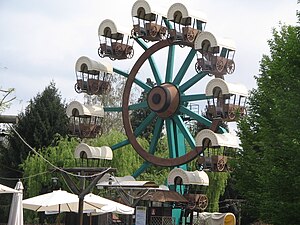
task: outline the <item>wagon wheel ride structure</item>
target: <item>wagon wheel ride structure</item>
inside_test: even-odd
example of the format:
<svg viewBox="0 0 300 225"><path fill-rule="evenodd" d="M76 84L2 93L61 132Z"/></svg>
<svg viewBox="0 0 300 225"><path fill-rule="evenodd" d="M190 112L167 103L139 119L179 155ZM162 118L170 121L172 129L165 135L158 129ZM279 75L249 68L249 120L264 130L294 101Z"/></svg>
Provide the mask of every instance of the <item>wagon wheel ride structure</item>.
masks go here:
<svg viewBox="0 0 300 225"><path fill-rule="evenodd" d="M84 68L84 72L95 74L95 71L115 73L126 78L121 107L103 107L104 112L122 112L122 119L127 139L110 147L114 151L126 145L131 144L137 153L145 160L140 167L132 176L137 177L151 165L173 168L177 167L188 172L188 163L197 158L199 170L204 170L209 167L211 171L222 172L226 166L227 158L217 158L216 166L212 162L213 156L204 154L208 148L240 148L236 137L220 126L220 122L233 122L246 115L245 102L247 91L243 85L225 82L226 75L234 72L235 64L233 60L235 48L232 42L219 39L211 33L204 30L207 21L201 12L195 16L191 15L189 10L181 3L171 5L166 15L156 12L145 0L139 0L134 3L131 13L133 20L133 28L128 30L129 35L118 30L116 24L111 20L107 19L102 22L98 29L100 44L98 51L100 59L105 58L109 60L128 60L133 64L129 72L111 65L99 66L95 69L91 68L97 64L90 63L90 69L77 64L77 68ZM197 193L185 193L189 195L190 209L205 210L208 202L207 197ZM150 112L138 126L134 128L131 118L132 113L138 110L146 110ZM153 130L148 149L141 146L137 140L149 126ZM162 133L166 136L168 145L165 151L169 153L167 158L160 157L156 152ZM202 130L194 137L186 125L186 119L200 124L207 129ZM189 105L195 103L206 106L206 112L202 114L191 109ZM132 101L137 89L147 95L146 99L140 102ZM84 79L77 78L77 84L74 89L78 92L83 89ZM133 42L141 48L133 50ZM148 84L147 80L153 81L153 85ZM137 57L135 53L141 53ZM97 87L92 88L96 91Z"/></svg>

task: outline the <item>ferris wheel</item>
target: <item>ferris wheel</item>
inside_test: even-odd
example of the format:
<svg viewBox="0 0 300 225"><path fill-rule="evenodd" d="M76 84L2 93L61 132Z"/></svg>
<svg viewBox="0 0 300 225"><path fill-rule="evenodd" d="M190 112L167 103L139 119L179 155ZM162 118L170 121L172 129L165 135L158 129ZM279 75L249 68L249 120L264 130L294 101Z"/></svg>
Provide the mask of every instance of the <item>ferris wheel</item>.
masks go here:
<svg viewBox="0 0 300 225"><path fill-rule="evenodd" d="M239 118L246 115L245 100L247 96L247 89L242 85L225 82L226 75L234 73L235 67L234 59L235 47L231 41L218 38L210 32L205 31L206 19L201 13L192 14L182 3L172 4L165 15L157 12L145 0L137 0L132 7L131 14L133 21L133 28L126 33L120 31L112 20L106 19L99 26L98 32L100 43L98 53L100 58L107 58L111 60L111 64L100 62L84 57L79 58L76 64L77 80L75 87L76 92L99 95L109 93L111 86L105 79L105 74L114 73L126 78L125 86L122 101L122 107L104 107L99 117L103 117L103 112L122 112L123 123L127 139L112 146L113 151L126 145L131 144L136 151L145 161L133 176L137 176L152 164L159 166L187 168L186 164L201 155L207 146L207 139L210 146L239 147L236 138L220 126L220 122L234 122ZM138 143L138 138L150 125L153 131L148 150L144 148ZM168 144L165 150L169 153L167 158L163 158L156 154L157 146L163 132L166 136ZM150 112L144 120L137 127L133 127L131 113L140 110L146 110ZM133 60L138 52L142 52L134 62L129 72L113 66L116 60ZM193 121L202 125L207 128L194 137L186 125L186 121ZM147 95L142 101L131 102L137 88ZM195 102L207 105L204 113L191 107ZM226 162L222 159L216 166L217 170L223 171ZM69 110L71 115L75 116L73 111ZM185 147L187 142L190 150ZM134 48L141 48L136 52ZM205 165L205 159L201 164Z"/></svg>

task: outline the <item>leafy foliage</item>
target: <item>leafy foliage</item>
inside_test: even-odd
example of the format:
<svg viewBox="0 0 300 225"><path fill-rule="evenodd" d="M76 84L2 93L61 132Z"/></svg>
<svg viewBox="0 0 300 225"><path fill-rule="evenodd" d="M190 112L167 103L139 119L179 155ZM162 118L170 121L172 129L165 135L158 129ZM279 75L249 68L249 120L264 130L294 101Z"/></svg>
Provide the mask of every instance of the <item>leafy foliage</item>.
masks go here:
<svg viewBox="0 0 300 225"><path fill-rule="evenodd" d="M42 94L38 94L34 99L30 101L29 105L26 107L25 112L19 115L19 122L13 126L17 133L12 130L8 138L9 146L3 149L0 161L6 172L8 167L9 169L8 173L4 176L9 177L20 177L19 171L21 173L19 166L27 157L30 151L30 148L24 144L19 135L32 147L37 149L41 149L52 144L52 142L56 134L59 134L63 136L67 134L67 126L68 120L65 111L65 105L61 102L61 98L55 85L52 81L49 86L45 88Z"/></svg>
<svg viewBox="0 0 300 225"><path fill-rule="evenodd" d="M258 88L252 91L249 103L249 115L247 119L242 120L239 126L243 150L236 169L237 185L239 191L247 201L246 208L255 218L274 224L299 224L300 222L298 214L300 205L300 198L298 194L300 190L300 175L298 167L300 160L300 133L299 129L300 123L298 119L300 108L299 104L300 98L300 82L299 78L300 70L300 36L299 27L281 25L279 30L273 29L273 37L269 42L270 52L270 56L263 56L260 69L261 74L256 77Z"/></svg>
<svg viewBox="0 0 300 225"><path fill-rule="evenodd" d="M74 151L79 142L73 138L63 138L57 135L55 142L55 146L49 146L46 148L40 149L39 153L42 157L34 153L30 153L27 158L22 164L22 167L24 171L24 176L29 178L24 180L24 185L26 188L26 197L30 197L35 196L41 193L42 189L47 188L50 190L44 190L44 192L50 192L52 188L52 177L59 177L59 171L54 172L53 165L57 167L62 168L74 167L76 164L74 157ZM61 188L68 190L67 185L61 181Z"/></svg>

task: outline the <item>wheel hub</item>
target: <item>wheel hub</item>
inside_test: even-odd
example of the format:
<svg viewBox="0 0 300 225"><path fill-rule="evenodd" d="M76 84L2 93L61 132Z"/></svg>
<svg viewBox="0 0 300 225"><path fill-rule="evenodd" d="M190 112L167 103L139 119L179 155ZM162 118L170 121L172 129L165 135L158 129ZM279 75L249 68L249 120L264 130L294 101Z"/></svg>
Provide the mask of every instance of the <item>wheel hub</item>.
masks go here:
<svg viewBox="0 0 300 225"><path fill-rule="evenodd" d="M180 101L180 95L178 90L175 85L169 83L165 83L161 85L154 87L149 93L147 99L148 105L151 110L157 113L158 116L162 118L167 118L172 116L177 111Z"/></svg>

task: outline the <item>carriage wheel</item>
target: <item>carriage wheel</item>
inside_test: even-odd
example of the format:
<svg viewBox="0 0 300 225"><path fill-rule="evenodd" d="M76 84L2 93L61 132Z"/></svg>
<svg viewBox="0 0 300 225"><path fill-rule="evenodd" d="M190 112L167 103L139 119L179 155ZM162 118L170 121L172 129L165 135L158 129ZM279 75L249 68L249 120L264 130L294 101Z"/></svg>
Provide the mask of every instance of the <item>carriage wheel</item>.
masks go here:
<svg viewBox="0 0 300 225"><path fill-rule="evenodd" d="M198 60L195 64L195 71L198 73L200 73L202 69L202 68L199 63Z"/></svg>
<svg viewBox="0 0 300 225"><path fill-rule="evenodd" d="M101 50L101 47L98 48L98 53L99 57L104 58L105 54L104 51Z"/></svg>
<svg viewBox="0 0 300 225"><path fill-rule="evenodd" d="M122 55L123 51L122 46L119 44L117 44L115 48L115 54L119 57Z"/></svg>
<svg viewBox="0 0 300 225"><path fill-rule="evenodd" d="M153 36L153 38L157 36L158 31L157 26L151 26L150 31L149 33L152 38Z"/></svg>
<svg viewBox="0 0 300 225"><path fill-rule="evenodd" d="M193 30L189 30L187 34L187 39L189 42L193 42L195 38L195 35Z"/></svg>
<svg viewBox="0 0 300 225"><path fill-rule="evenodd" d="M81 93L82 91L82 90L78 84L79 83L75 83L75 84L74 88L77 93Z"/></svg>
<svg viewBox="0 0 300 225"><path fill-rule="evenodd" d="M90 89L92 93L90 94L97 94L99 90L99 86L98 82L92 82Z"/></svg>
<svg viewBox="0 0 300 225"><path fill-rule="evenodd" d="M131 36L134 38L138 38L138 35L136 33L134 27L131 31Z"/></svg>
<svg viewBox="0 0 300 225"><path fill-rule="evenodd" d="M159 31L160 39L162 40L166 40L168 37L168 31L166 27L161 27Z"/></svg>
<svg viewBox="0 0 300 225"><path fill-rule="evenodd" d="M208 199L206 195L200 195L200 196L197 202L197 206L203 211L207 208L208 204Z"/></svg>
<svg viewBox="0 0 300 225"><path fill-rule="evenodd" d="M216 64L216 68L219 73L221 73L223 71L224 67L224 63L222 59L218 59Z"/></svg>
<svg viewBox="0 0 300 225"><path fill-rule="evenodd" d="M217 165L217 171L222 172L225 168L225 163L226 165L224 158L222 158L218 160Z"/></svg>
<svg viewBox="0 0 300 225"><path fill-rule="evenodd" d="M129 60L130 59L134 56L134 48L133 50L132 46L128 46L126 49L126 56Z"/></svg>
<svg viewBox="0 0 300 225"><path fill-rule="evenodd" d="M232 74L233 73L235 69L235 65L234 61L231 60L227 62L226 66L226 70L228 74Z"/></svg>
<svg viewBox="0 0 300 225"><path fill-rule="evenodd" d="M231 120L235 120L235 112L234 111L230 111L228 115L228 118Z"/></svg>

